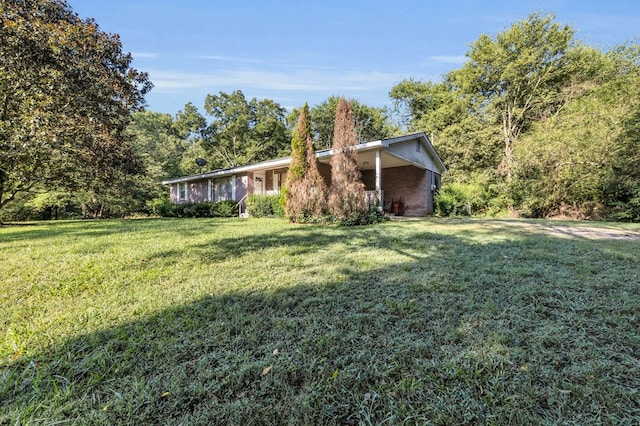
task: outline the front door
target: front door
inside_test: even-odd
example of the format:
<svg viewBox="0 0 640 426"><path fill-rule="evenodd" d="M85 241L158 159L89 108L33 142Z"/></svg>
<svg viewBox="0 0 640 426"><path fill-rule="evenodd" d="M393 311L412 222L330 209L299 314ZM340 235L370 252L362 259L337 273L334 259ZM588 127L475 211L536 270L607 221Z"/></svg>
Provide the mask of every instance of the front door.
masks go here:
<svg viewBox="0 0 640 426"><path fill-rule="evenodd" d="M263 172L254 172L254 189L253 193L256 194L262 194L264 193L265 183L265 173Z"/></svg>

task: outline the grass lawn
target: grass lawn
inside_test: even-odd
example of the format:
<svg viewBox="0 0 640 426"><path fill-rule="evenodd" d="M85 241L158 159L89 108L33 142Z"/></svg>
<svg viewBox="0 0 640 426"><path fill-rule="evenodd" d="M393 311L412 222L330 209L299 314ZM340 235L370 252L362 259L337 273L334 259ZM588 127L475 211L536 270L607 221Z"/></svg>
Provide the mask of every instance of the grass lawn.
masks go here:
<svg viewBox="0 0 640 426"><path fill-rule="evenodd" d="M351 228L291 225L276 219L156 219L116 221L55 222L0 228L0 424L400 424L640 424L640 225L565 222L425 219Z"/></svg>

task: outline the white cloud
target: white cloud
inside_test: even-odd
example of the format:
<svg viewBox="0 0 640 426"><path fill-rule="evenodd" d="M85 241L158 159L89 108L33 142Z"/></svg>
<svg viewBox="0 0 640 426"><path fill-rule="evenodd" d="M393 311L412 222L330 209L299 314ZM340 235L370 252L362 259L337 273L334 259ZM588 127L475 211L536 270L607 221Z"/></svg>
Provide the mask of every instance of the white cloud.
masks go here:
<svg viewBox="0 0 640 426"><path fill-rule="evenodd" d="M130 54L134 57L132 58L142 58L151 59L158 58L159 56L159 54L151 52L133 52Z"/></svg>
<svg viewBox="0 0 640 426"><path fill-rule="evenodd" d="M215 70L210 73L202 73L155 71L149 71L156 92L173 92L181 90L201 88L207 90L215 89L219 90L243 88L284 91L337 92L369 91L383 89L387 90L403 78L401 74L376 71L360 71L354 70L342 72L337 70L331 70L307 68L305 69L293 69L285 71L274 71L253 69Z"/></svg>
<svg viewBox="0 0 640 426"><path fill-rule="evenodd" d="M428 59L431 61L441 63L461 65L465 63L469 59L463 55L437 55L435 56L430 56Z"/></svg>
<svg viewBox="0 0 640 426"><path fill-rule="evenodd" d="M249 63L262 63L262 61L260 60L247 58L230 56L220 55L201 55L196 57L199 59L226 62Z"/></svg>

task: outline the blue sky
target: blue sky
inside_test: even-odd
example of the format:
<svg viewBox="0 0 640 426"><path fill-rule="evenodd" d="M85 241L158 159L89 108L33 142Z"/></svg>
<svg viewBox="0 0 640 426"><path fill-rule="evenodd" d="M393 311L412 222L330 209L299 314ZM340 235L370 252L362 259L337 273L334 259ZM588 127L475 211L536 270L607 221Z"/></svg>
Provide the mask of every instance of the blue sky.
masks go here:
<svg viewBox="0 0 640 426"><path fill-rule="evenodd" d="M616 45L638 40L640 33L640 2L633 0L502 0L494 1L448 0L436 2L429 0L317 0L313 1L293 0L67 0L71 8L83 18L93 17L104 31L120 34L124 50L133 53L135 68L149 73L155 87L147 96L148 110L175 114L190 101L202 111L205 95L241 89L247 98L270 98L289 110L308 102L311 107L334 95L352 98L372 106L392 106L387 94L396 83L408 78L436 81L444 74L461 66L470 45L482 34L495 35L532 13L555 14L557 22L571 25L576 31L576 39L604 50Z"/></svg>

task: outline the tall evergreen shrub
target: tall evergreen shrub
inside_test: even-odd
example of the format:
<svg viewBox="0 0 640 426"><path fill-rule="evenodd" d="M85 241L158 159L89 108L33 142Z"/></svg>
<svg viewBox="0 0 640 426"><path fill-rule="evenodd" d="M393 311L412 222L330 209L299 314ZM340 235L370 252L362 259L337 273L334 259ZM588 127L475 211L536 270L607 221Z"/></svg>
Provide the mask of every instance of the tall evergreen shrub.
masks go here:
<svg viewBox="0 0 640 426"><path fill-rule="evenodd" d="M365 196L365 187L361 180L361 174L357 165L357 155L355 147L357 142L351 104L342 98L337 106L333 142L334 155L331 159L332 173L332 180L328 203L329 210L336 220L346 223L360 223L360 218L368 214Z"/></svg>

